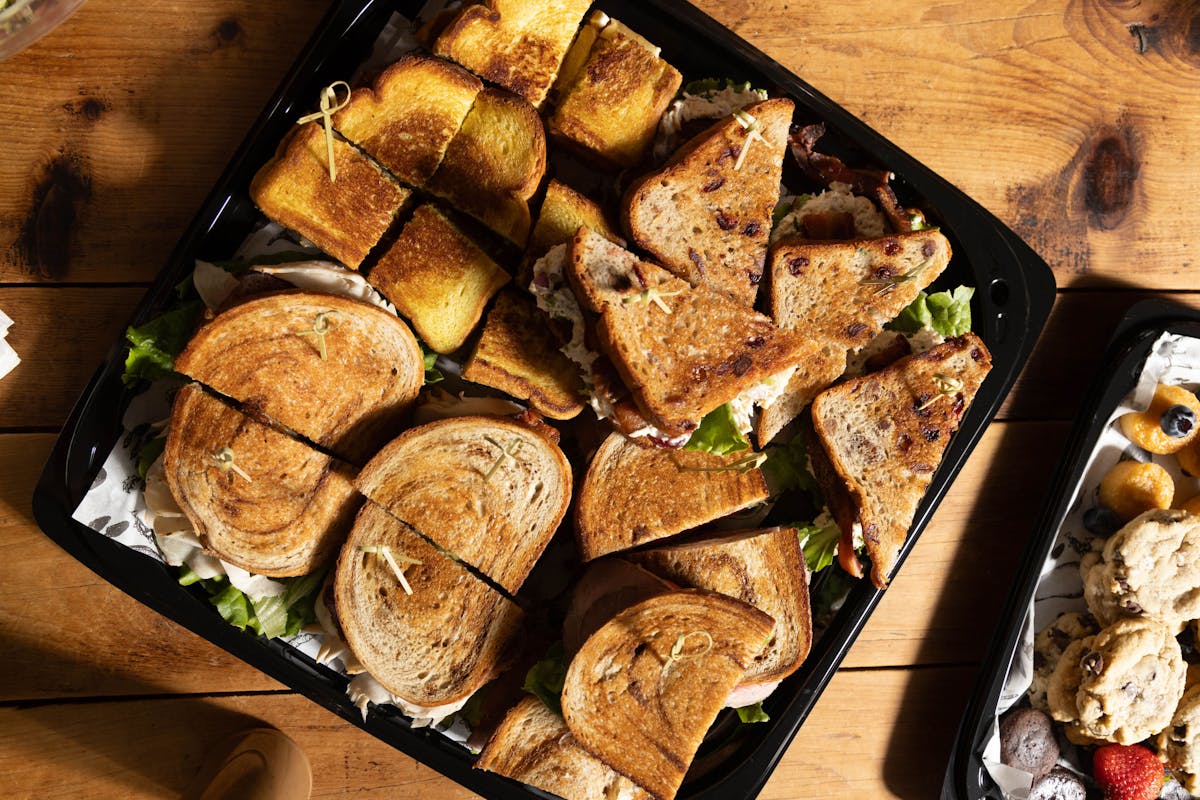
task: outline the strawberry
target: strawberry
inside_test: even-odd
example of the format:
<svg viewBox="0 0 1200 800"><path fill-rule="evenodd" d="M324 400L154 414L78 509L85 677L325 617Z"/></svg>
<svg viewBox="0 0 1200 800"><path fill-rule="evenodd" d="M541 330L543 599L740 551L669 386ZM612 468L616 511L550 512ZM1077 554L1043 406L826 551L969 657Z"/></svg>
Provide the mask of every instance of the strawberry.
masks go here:
<svg viewBox="0 0 1200 800"><path fill-rule="evenodd" d="M1159 797L1163 784L1164 770L1156 755L1148 749L1139 745L1127 745L1112 744L1099 747L1093 756L1094 777L1106 800L1154 800Z"/></svg>

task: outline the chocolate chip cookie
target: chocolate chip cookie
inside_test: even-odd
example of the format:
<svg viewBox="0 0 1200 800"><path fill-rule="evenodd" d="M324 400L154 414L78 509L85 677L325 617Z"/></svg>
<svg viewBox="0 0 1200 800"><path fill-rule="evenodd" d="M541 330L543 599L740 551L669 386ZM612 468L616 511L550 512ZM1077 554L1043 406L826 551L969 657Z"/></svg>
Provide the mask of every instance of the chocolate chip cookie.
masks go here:
<svg viewBox="0 0 1200 800"><path fill-rule="evenodd" d="M1173 715L1170 725L1157 736L1157 748L1160 759L1166 763L1175 776L1191 794L1200 794L1200 684L1193 684L1186 690Z"/></svg>
<svg viewBox="0 0 1200 800"><path fill-rule="evenodd" d="M1181 632L1190 620L1200 619L1200 516L1177 510L1156 510L1141 514L1105 542L1100 560L1084 573L1084 596L1089 609L1102 624L1109 625L1121 618L1144 617L1159 620L1170 628L1173 635Z"/></svg>
<svg viewBox="0 0 1200 800"><path fill-rule="evenodd" d="M1078 730L1087 736L1123 744L1132 744L1158 733L1169 725L1185 689L1186 665L1172 629L1163 623L1148 619L1122 619L1105 628L1081 648L1078 662L1079 680L1076 700Z"/></svg>
<svg viewBox="0 0 1200 800"><path fill-rule="evenodd" d="M1093 635L1098 632L1099 626L1094 617L1088 612L1069 612L1061 615L1052 623L1041 630L1035 638L1033 649L1033 673L1028 693L1031 705L1035 708L1048 712L1047 690L1050 678L1062 655L1071 642Z"/></svg>

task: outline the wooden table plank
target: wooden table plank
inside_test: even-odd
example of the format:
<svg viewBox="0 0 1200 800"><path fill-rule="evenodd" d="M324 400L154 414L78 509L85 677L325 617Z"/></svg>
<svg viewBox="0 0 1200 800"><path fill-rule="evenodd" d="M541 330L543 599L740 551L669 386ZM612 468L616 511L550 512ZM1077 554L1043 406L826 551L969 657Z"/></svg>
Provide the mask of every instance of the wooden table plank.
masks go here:
<svg viewBox="0 0 1200 800"><path fill-rule="evenodd" d="M233 732L262 724L276 726L302 746L313 765L314 798L419 798L423 800L453 800L475 796L302 697L288 694L207 698L145 699L74 704L51 704L0 709L0 789L6 797L34 797L42 789L53 786L57 795L75 798L158 798L177 795L196 772L206 749ZM879 670L838 673L760 796L765 800L862 797L934 797L945 767L958 714L971 687L971 669ZM879 720L895 717L895 724L881 726Z"/></svg>

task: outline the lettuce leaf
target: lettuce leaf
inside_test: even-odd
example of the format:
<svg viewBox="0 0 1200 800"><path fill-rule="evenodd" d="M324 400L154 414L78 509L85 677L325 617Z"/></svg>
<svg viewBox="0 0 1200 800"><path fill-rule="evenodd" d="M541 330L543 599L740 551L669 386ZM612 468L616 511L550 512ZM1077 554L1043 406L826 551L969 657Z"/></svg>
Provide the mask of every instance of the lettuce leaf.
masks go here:
<svg viewBox="0 0 1200 800"><path fill-rule="evenodd" d="M543 659L532 666L527 673L522 689L538 697L551 710L562 717L561 697L568 666L562 642L560 641L551 646Z"/></svg>
<svg viewBox="0 0 1200 800"><path fill-rule="evenodd" d="M424 380L425 385L435 384L444 380L444 375L435 367L438 356L437 353L429 349L422 343L420 343L423 357L425 375Z"/></svg>
<svg viewBox="0 0 1200 800"><path fill-rule="evenodd" d="M728 78L705 78L689 82L683 88L681 92L696 96L707 96L728 88L734 88L744 91L753 91L750 82L746 81L740 83Z"/></svg>
<svg viewBox="0 0 1200 800"><path fill-rule="evenodd" d="M192 334L196 322L204 304L199 299L186 302L139 327L128 327L125 337L131 346L125 362L125 369L122 379L127 386L141 380L151 381L170 375L173 370L174 358L183 350Z"/></svg>
<svg viewBox="0 0 1200 800"><path fill-rule="evenodd" d="M144 442L137 453L137 471L140 478L144 481L150 467L164 451L167 439L165 435L161 435Z"/></svg>
<svg viewBox="0 0 1200 800"><path fill-rule="evenodd" d="M770 717L764 712L761 701L753 705L743 707L736 709L738 715L742 723L756 723L769 721Z"/></svg>
<svg viewBox="0 0 1200 800"><path fill-rule="evenodd" d="M946 337L960 336L971 330L971 318L970 301L975 291L973 287L959 286L952 290L930 294L923 292L892 321L885 326L889 329L911 334L925 327L929 327Z"/></svg>
<svg viewBox="0 0 1200 800"><path fill-rule="evenodd" d="M180 572L179 583L184 586L200 583L209 594L209 599L225 621L241 630L249 629L267 639L295 635L306 625L315 621L314 603L324 577L323 573L293 578L277 579L288 586L283 594L254 601L234 586L225 582L223 578L203 580L185 565Z"/></svg>
<svg viewBox="0 0 1200 800"><path fill-rule="evenodd" d="M841 534L840 528L836 524L820 527L810 524L798 526L797 530L807 567L811 572L816 573L832 564L837 552L837 547Z"/></svg>
<svg viewBox="0 0 1200 800"><path fill-rule="evenodd" d="M726 403L705 416L684 446L686 450L709 452L718 455L726 455L750 449L750 443L738 429L734 420L731 406Z"/></svg>
<svg viewBox="0 0 1200 800"><path fill-rule="evenodd" d="M825 504L819 485L808 469L807 449L804 435L795 435L787 444L770 446L766 450L767 458L762 467L774 492L779 493L792 490L804 491L809 494L815 507L819 508Z"/></svg>

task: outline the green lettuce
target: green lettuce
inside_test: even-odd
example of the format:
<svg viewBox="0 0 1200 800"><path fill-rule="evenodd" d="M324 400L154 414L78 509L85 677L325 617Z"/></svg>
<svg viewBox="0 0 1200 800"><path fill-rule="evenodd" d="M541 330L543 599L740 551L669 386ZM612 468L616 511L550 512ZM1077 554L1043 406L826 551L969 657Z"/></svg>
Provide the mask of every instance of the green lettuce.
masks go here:
<svg viewBox="0 0 1200 800"><path fill-rule="evenodd" d="M128 327L125 337L131 346L125 362L125 369L122 379L126 386L142 380L152 381L170 375L173 371L174 358L183 350L191 336L203 306L199 299L184 303L139 327Z"/></svg>
<svg viewBox="0 0 1200 800"><path fill-rule="evenodd" d="M791 490L807 491L817 509L825 504L821 492L815 479L809 471L805 436L796 434L787 444L770 446L766 450L767 458L762 467L767 476L772 491L776 494Z"/></svg>
<svg viewBox="0 0 1200 800"><path fill-rule="evenodd" d="M727 78L705 78L689 82L683 88L681 92L695 96L707 96L727 88L734 88L744 91L752 91L751 85L748 81L739 83Z"/></svg>
<svg viewBox="0 0 1200 800"><path fill-rule="evenodd" d="M137 471L140 478L144 481L151 465L155 462L165 449L166 435L161 435L144 442L137 452Z"/></svg>
<svg viewBox="0 0 1200 800"><path fill-rule="evenodd" d="M427 385L438 383L444 380L444 375L435 367L438 356L437 353L429 349L421 342L421 347L424 365L424 384Z"/></svg>
<svg viewBox="0 0 1200 800"><path fill-rule="evenodd" d="M769 721L770 717L764 712L761 701L753 705L743 707L736 709L738 715L742 723L756 723Z"/></svg>
<svg viewBox="0 0 1200 800"><path fill-rule="evenodd" d="M222 577L202 579L186 565L180 570L179 583L185 586L198 583L209 593L209 600L226 622L242 631L248 629L268 639L298 634L303 627L315 621L314 604L324 576L320 573L300 577L279 579L287 587L282 594L254 601Z"/></svg>
<svg viewBox="0 0 1200 800"><path fill-rule="evenodd" d="M532 666L527 673L522 689L538 697L551 710L562 717L561 697L568 666L562 642L560 641L551 646L543 659Z"/></svg>
<svg viewBox="0 0 1200 800"><path fill-rule="evenodd" d="M833 563L837 552L837 547L841 534L840 528L835 524L819 527L814 524L796 526L807 567L811 572L816 573Z"/></svg>
<svg viewBox="0 0 1200 800"><path fill-rule="evenodd" d="M726 403L705 416L684 446L686 450L709 452L718 455L726 455L750 449L750 443L738 429L734 420L731 405Z"/></svg>
<svg viewBox="0 0 1200 800"><path fill-rule="evenodd" d="M971 318L970 301L975 291L973 287L959 286L953 290L929 294L923 292L891 322L884 327L906 333L913 333L924 327L929 327L946 337L961 336L971 330Z"/></svg>

